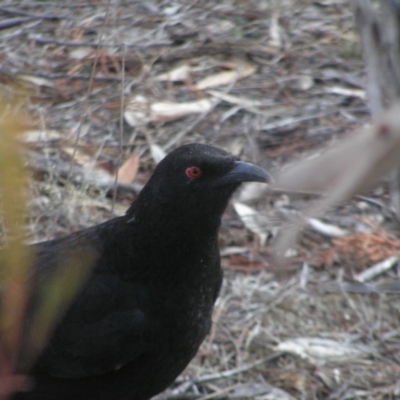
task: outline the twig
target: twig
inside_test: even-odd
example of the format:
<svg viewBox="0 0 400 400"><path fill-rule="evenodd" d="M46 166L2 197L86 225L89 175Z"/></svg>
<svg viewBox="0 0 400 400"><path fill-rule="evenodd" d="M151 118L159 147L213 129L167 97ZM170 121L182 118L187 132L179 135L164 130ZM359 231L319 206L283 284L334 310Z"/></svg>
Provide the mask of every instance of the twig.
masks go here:
<svg viewBox="0 0 400 400"><path fill-rule="evenodd" d="M116 82L120 82L122 77L116 76L94 75L93 77L93 74L71 74L71 75L63 73L50 74L46 74L36 73L37 74L31 76L38 77L53 80L61 79L74 80L89 80L92 78L93 81Z"/></svg>
<svg viewBox="0 0 400 400"><path fill-rule="evenodd" d="M125 98L124 94L125 84L125 66L126 48L124 43L122 48L123 48L121 68L121 81L120 104L119 127L119 142L118 163L120 166L122 157L123 149L123 136L124 114L124 110L125 106L124 102ZM118 180L118 175L119 169L117 169L115 174L115 178L114 185L112 207L111 214L114 215L114 209L116 198L117 191L116 191Z"/></svg>
<svg viewBox="0 0 400 400"><path fill-rule="evenodd" d="M202 383L211 381L216 380L230 378L240 373L251 370L252 369L265 363L267 359L261 359L263 360L258 360L250 364L244 365L243 366L217 373L210 374L204 375L200 377L193 382L197 383Z"/></svg>
<svg viewBox="0 0 400 400"><path fill-rule="evenodd" d="M84 102L88 104L89 97L92 90L95 73L99 57L99 51L96 51L94 60L89 80L88 88L86 94ZM99 50L101 45L104 31L104 27L110 10L110 6L111 0L109 0L105 16L103 21L102 28L100 31L99 41L97 45L97 50ZM73 146L72 160L76 159L75 158L79 140L80 138L82 123L80 123L78 127L75 143ZM73 165L71 161L71 172Z"/></svg>
<svg viewBox="0 0 400 400"><path fill-rule="evenodd" d="M98 48L101 42L101 40L97 43L84 42L80 41L67 41L59 40L51 38L46 38L41 36L35 35L29 35L28 39L36 42L40 44L54 44L63 46L76 47L89 47ZM154 41L153 43L149 43L144 45L135 43L133 44L126 44L126 48L136 48L142 50L146 49L150 47L158 47L171 46L173 43L170 41ZM112 44L102 43L101 46L105 48L110 48L114 49L119 46Z"/></svg>
<svg viewBox="0 0 400 400"><path fill-rule="evenodd" d="M32 13L15 9L11 9L4 6L0 7L0 11L11 14L15 15L19 15L23 16L32 17L32 19L37 19L56 20L60 20L65 19L68 17L63 15L36 14Z"/></svg>
<svg viewBox="0 0 400 400"><path fill-rule="evenodd" d="M5 20L1 22L0 23L0 30L5 29L11 28L25 23L28 22L30 22L36 18L25 17L21 18L21 17L17 18L13 18Z"/></svg>

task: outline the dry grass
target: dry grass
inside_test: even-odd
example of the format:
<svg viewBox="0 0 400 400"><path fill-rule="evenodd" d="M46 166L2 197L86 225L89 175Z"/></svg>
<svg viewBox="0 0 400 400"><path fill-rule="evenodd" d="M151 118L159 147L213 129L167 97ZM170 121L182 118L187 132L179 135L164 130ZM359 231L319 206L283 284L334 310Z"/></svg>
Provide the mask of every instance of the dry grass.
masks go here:
<svg viewBox="0 0 400 400"><path fill-rule="evenodd" d="M123 212L154 168L154 152L194 141L215 144L272 170L328 142L335 142L369 119L363 88L363 67L352 17L346 1L286 1L162 2L38 2L28 1L0 5L1 19L15 25L1 30L0 57L0 94L3 102L30 94L29 109L38 131L25 136L27 161L33 176L29 240L42 240L72 232ZM308 226L284 265L276 265L272 253L273 238L264 246L244 225L232 209L227 212L220 238L227 279L215 310L213 330L197 356L172 389L159 398L202 399L369 399L398 398L400 357L399 298L395 290L388 292L370 291L323 290L332 283L353 282L357 274L388 257L398 255L398 227L391 211L385 183L367 196L342 205L324 215L323 221L345 231L345 235L337 239ZM298 193L290 196L277 192L259 196L249 204L268 220L273 237L296 210L313 199L311 195ZM141 165L132 184L119 182L113 197L114 173L135 153ZM378 289L381 282L397 282L398 266L396 262L368 278ZM176 103L195 103L200 100L208 102L205 110L176 119ZM220 73L229 73L224 85L200 89L203 78L226 79ZM171 75L179 66L182 77L176 82L159 80L161 75ZM123 117L126 104L136 105L129 125ZM173 109L166 115L166 101ZM159 115L155 110L160 104L164 107ZM242 67L248 75L235 72Z"/></svg>

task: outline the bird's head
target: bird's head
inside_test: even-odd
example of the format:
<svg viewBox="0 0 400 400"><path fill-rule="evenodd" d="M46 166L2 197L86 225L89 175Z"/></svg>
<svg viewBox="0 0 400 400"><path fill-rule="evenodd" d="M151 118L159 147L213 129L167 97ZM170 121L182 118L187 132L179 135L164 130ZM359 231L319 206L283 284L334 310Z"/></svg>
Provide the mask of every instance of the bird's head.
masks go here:
<svg viewBox="0 0 400 400"><path fill-rule="evenodd" d="M137 200L137 205L148 209L152 208L155 213L172 213L182 218L193 218L193 220L215 218L220 218L232 194L241 183L251 181L268 183L272 180L270 176L264 169L249 163L243 162L231 154L221 149L212 146L200 144L189 144L180 147L171 152L159 163L150 179Z"/></svg>

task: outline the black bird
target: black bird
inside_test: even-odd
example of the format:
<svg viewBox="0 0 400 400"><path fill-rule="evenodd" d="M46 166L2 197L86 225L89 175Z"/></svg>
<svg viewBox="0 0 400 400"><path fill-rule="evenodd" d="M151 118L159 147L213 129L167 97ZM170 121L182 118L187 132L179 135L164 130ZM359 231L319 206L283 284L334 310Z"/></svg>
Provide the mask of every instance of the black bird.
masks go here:
<svg viewBox="0 0 400 400"><path fill-rule="evenodd" d="M210 329L213 306L220 290L222 275L217 240L221 217L233 192L244 181L268 182L270 177L264 170L254 165L240 161L232 155L218 148L200 144L190 144L175 149L159 163L150 179L125 215L65 237L40 244L35 248L34 287L40 287L59 266L85 253L98 255L91 263L91 274L66 312L61 315L49 342L30 372L35 383L32 391L17 394L13 399L24 400L147 400L167 388L183 370L194 356ZM35 288L35 297L40 296Z"/></svg>

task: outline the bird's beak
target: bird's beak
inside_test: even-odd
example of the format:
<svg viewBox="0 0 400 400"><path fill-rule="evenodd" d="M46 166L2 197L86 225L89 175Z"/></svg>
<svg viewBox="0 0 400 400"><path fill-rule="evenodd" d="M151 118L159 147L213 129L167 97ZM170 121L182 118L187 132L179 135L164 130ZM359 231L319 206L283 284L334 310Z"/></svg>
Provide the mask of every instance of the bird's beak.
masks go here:
<svg viewBox="0 0 400 400"><path fill-rule="evenodd" d="M255 182L272 183L273 179L269 173L263 169L255 165L241 161L236 161L233 168L227 173L223 176L217 181L218 186L222 186L228 184L239 184L243 182Z"/></svg>

